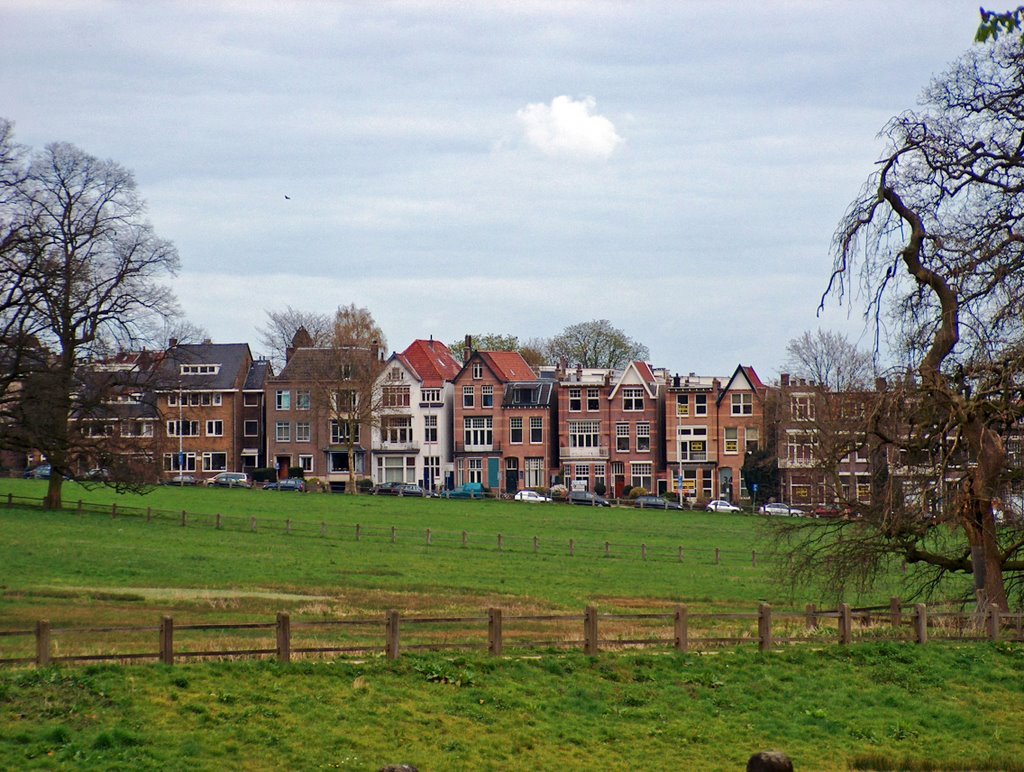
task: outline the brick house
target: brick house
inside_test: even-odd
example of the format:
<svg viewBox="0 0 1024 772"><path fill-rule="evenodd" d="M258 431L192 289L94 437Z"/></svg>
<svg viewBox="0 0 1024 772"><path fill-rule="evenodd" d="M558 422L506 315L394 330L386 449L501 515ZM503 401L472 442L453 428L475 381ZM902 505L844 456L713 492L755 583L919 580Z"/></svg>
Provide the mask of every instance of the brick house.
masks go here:
<svg viewBox="0 0 1024 772"><path fill-rule="evenodd" d="M541 443L511 442L512 433L521 431L548 416L550 412L531 400L541 398L543 392L537 391L527 398L526 390L538 381L537 376L518 352L496 351L474 351L468 339L463 366L453 379L454 394L453 435L454 484L479 483L495 491L504 490L508 493L511 476L505 472L515 472L517 488L520 469L525 482L527 459L544 458L539 453L531 454L528 446L542 447L551 441L550 423L537 427L538 434L531 428L525 438L540 437ZM506 386L518 384L521 391L511 391L506 409ZM511 469L503 463L505 452L518 466ZM508 420L513 416L526 421L524 427ZM535 461L531 461L531 479L536 479ZM528 401L516 405L517 397Z"/></svg>

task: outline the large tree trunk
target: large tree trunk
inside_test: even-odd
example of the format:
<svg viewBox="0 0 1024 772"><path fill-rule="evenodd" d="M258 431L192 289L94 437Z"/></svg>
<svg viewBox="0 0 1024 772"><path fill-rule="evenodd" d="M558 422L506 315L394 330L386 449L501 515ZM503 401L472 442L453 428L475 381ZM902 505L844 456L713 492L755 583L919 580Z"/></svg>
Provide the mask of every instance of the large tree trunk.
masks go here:
<svg viewBox="0 0 1024 772"><path fill-rule="evenodd" d="M990 604L995 604L1004 611L1009 610L1003 578L1002 555L996 537L996 526L992 503L1005 462L1005 447L1001 438L993 431L981 425L979 420L975 419L967 423L964 433L971 450L971 456L977 459L977 464L967 484L966 496L961 508L961 521L971 548L972 564L979 606L983 608Z"/></svg>
<svg viewBox="0 0 1024 772"><path fill-rule="evenodd" d="M62 493L63 473L59 471L51 463L51 472L48 484L47 493L43 503L44 508L54 510L60 510L62 507Z"/></svg>

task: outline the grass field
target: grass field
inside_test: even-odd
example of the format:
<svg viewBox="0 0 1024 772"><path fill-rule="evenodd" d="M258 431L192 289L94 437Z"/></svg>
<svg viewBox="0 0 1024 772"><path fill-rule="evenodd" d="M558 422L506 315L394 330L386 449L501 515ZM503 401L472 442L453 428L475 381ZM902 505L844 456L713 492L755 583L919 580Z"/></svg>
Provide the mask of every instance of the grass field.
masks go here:
<svg viewBox="0 0 1024 772"><path fill-rule="evenodd" d="M0 768L301 768L325 766L368 769L405 761L426 769L740 769L752 751L778 746L792 755L799 769L1023 769L1024 648L1007 644L863 644L847 648L824 644L759 654L751 646L712 654L642 653L545 653L540 657L408 654L399 659L243 662L0 670ZM266 619L285 609L294 620L377 615L390 608L421 614L477 613L491 605L516 613L573 610L595 603L602 611L661 610L681 601L694 608L751 610L761 599L781 608L821 599L781 595L763 558L753 566L750 553L765 549L762 520L748 516L540 506L501 502L434 501L223 490L161 489L141 499L68 485L65 499L169 511L166 519L0 508L0 629L22 628L43 617L56 626L154 624L162 614L173 614L177 623ZM43 482L0 479L0 495L42 496ZM222 515L222 529L195 513L183 529L172 514L181 511Z"/></svg>

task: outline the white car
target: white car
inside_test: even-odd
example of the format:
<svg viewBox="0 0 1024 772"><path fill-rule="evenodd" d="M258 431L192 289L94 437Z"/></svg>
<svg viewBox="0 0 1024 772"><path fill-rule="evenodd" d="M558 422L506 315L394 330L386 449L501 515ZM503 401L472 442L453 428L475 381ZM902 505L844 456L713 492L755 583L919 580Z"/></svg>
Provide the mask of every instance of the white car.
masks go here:
<svg viewBox="0 0 1024 772"><path fill-rule="evenodd" d="M761 506L758 510L760 514L780 516L799 516L805 514L803 510L784 503L769 503Z"/></svg>
<svg viewBox="0 0 1024 772"><path fill-rule="evenodd" d="M717 512L742 512L741 508L734 505L727 501L721 500L712 500L706 507L706 511Z"/></svg>
<svg viewBox="0 0 1024 772"><path fill-rule="evenodd" d="M521 490L515 494L514 499L517 501L523 501L536 503L551 502L552 499L544 496L532 490Z"/></svg>

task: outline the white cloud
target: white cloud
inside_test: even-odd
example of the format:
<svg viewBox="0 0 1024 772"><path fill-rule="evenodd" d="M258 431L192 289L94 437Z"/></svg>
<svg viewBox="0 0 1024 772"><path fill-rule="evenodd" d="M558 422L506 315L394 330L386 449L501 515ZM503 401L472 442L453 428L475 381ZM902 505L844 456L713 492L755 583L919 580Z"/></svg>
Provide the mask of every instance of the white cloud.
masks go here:
<svg viewBox="0 0 1024 772"><path fill-rule="evenodd" d="M578 101L564 95L555 97L550 104L532 103L517 111L517 117L523 125L527 141L546 155L553 157L567 157L597 159L607 159L624 140L618 134L613 123L602 115L592 114L597 102L592 97L585 97Z"/></svg>

